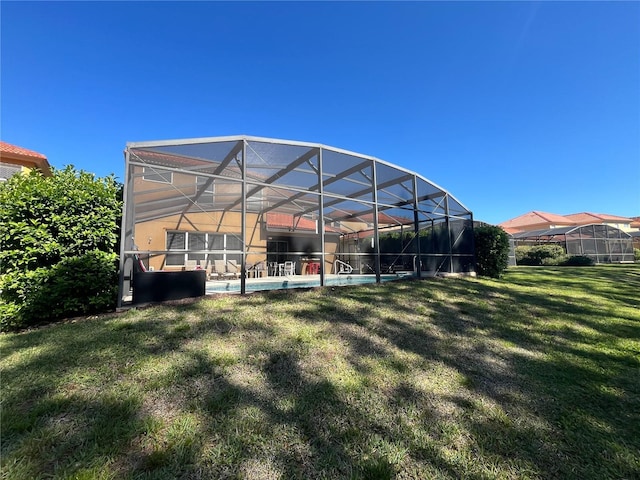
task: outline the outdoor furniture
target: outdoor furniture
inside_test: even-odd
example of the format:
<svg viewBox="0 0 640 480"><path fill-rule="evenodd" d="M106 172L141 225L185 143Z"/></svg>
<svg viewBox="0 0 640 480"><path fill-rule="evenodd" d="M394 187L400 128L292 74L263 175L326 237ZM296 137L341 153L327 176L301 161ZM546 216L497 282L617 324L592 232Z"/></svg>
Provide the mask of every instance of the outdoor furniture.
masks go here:
<svg viewBox="0 0 640 480"><path fill-rule="evenodd" d="M285 261L283 265L283 272L284 276L295 275L295 262L291 261Z"/></svg>
<svg viewBox="0 0 640 480"><path fill-rule="evenodd" d="M240 267L235 260L228 260L227 263L227 273L231 274L234 278L239 278L241 269Z"/></svg>
<svg viewBox="0 0 640 480"><path fill-rule="evenodd" d="M214 270L217 275L218 279L227 279L236 277L236 273L230 272L228 271L224 260L214 260Z"/></svg>
<svg viewBox="0 0 640 480"><path fill-rule="evenodd" d="M277 262L269 262L268 265L268 276L274 276L279 274L279 266Z"/></svg>
<svg viewBox="0 0 640 480"><path fill-rule="evenodd" d="M205 270L177 271L144 271L140 269L135 269L133 277L133 304L139 304L203 296L205 295L206 275Z"/></svg>
<svg viewBox="0 0 640 480"><path fill-rule="evenodd" d="M247 266L246 272L247 278L258 278L262 277L262 273L267 271L266 270L266 266L265 262L260 262L253 265L249 264Z"/></svg>
<svg viewBox="0 0 640 480"><path fill-rule="evenodd" d="M211 277L212 272L212 268L210 260L205 261L202 260L198 262L198 267L197 265L196 269L201 269L205 270L207 279Z"/></svg>
<svg viewBox="0 0 640 480"><path fill-rule="evenodd" d="M353 267L349 264L340 260L335 260L334 265L334 273L339 274L351 274L353 271Z"/></svg>
<svg viewBox="0 0 640 480"><path fill-rule="evenodd" d="M264 275L261 274L264 272L266 273L267 268L265 262L260 262L255 265L253 270L255 278L260 278Z"/></svg>
<svg viewBox="0 0 640 480"><path fill-rule="evenodd" d="M255 276L255 265L250 263L246 263L246 267L245 272L246 278L250 278L253 276Z"/></svg>
<svg viewBox="0 0 640 480"><path fill-rule="evenodd" d="M301 257L301 275L305 275L318 274L319 272L319 258Z"/></svg>
<svg viewBox="0 0 640 480"><path fill-rule="evenodd" d="M189 271L190 270L196 270L196 269L198 265L198 261L196 260L186 260L185 266L185 270Z"/></svg>

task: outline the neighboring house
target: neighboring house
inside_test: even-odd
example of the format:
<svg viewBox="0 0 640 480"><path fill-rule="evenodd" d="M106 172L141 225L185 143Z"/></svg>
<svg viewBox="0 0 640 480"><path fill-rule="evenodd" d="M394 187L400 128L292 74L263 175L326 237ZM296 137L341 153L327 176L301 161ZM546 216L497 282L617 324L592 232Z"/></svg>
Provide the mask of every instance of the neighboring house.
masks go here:
<svg viewBox="0 0 640 480"><path fill-rule="evenodd" d="M565 217L575 221L578 225L599 224L605 224L619 229L626 232L630 231L633 219L630 218L607 214L599 214L587 212L565 215Z"/></svg>
<svg viewBox="0 0 640 480"><path fill-rule="evenodd" d="M506 221L499 224L507 233L512 233L545 229L573 226L578 226L577 222L564 216L551 213L536 211L532 211L527 213Z"/></svg>
<svg viewBox="0 0 640 480"><path fill-rule="evenodd" d="M628 233L632 236L634 249L640 249L640 216L630 218L632 221L630 226L632 230Z"/></svg>
<svg viewBox="0 0 640 480"><path fill-rule="evenodd" d="M633 219L614 215L586 212L564 215L533 211L502 223L498 225L513 236L514 246L547 244L552 243L562 245L568 255L584 255L590 257L596 263L612 263L633 261L633 252L631 232Z"/></svg>
<svg viewBox="0 0 640 480"><path fill-rule="evenodd" d="M581 226L594 224L607 225L628 232L637 228L636 225L640 226L640 222L636 221L632 218L606 214L601 214L586 212L563 215L536 211L532 211L499 224L499 226L509 233L527 232L548 229L564 227Z"/></svg>
<svg viewBox="0 0 640 480"><path fill-rule="evenodd" d="M44 176L51 176L52 174L50 166L46 156L37 152L1 141L0 142L0 181L5 181L13 175L17 173L36 169L40 170Z"/></svg>

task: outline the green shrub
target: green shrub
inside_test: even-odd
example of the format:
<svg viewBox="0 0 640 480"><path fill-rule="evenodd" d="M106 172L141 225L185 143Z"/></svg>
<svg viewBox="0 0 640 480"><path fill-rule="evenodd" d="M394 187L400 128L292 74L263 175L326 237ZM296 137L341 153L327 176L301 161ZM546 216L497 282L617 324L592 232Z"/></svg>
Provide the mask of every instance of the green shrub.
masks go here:
<svg viewBox="0 0 640 480"><path fill-rule="evenodd" d="M531 265L535 266L546 265L559 265L568 259L563 249L560 245L552 244L546 245L524 246L516 246L516 260L519 265Z"/></svg>
<svg viewBox="0 0 640 480"><path fill-rule="evenodd" d="M640 262L640 249L636 249L638 248L634 249L634 258L636 262Z"/></svg>
<svg viewBox="0 0 640 480"><path fill-rule="evenodd" d="M591 266L595 264L592 258L582 255L574 255L576 256L571 256L566 259L561 265L568 266Z"/></svg>
<svg viewBox="0 0 640 480"><path fill-rule="evenodd" d="M586 266L593 265L594 261L590 257L581 255L571 256L565 254L564 249L559 245L550 244L548 245L520 246L516 247L516 260L519 265L548 266Z"/></svg>
<svg viewBox="0 0 640 480"><path fill-rule="evenodd" d="M498 278L508 266L509 242L509 238L506 232L499 227L493 226L483 226L474 229L474 234L476 261L476 272L478 275Z"/></svg>
<svg viewBox="0 0 640 480"><path fill-rule="evenodd" d="M104 311L115 308L117 284L116 248L118 221L121 210L121 202L118 197L119 185L113 177L97 178L88 172L78 171L70 166L60 170L53 169L53 177L43 177L37 170L23 175L15 175L0 185L0 260L3 269L0 278L0 330L16 328L74 315Z"/></svg>
<svg viewBox="0 0 640 480"><path fill-rule="evenodd" d="M546 266L556 266L563 265L568 261L570 257L567 255L563 254L555 256L543 258L541 261L541 265Z"/></svg>
<svg viewBox="0 0 640 480"><path fill-rule="evenodd" d="M521 264L528 258L529 251L530 251L532 247L528 246L516 246L515 251L516 263L520 265Z"/></svg>
<svg viewBox="0 0 640 480"><path fill-rule="evenodd" d="M0 328L3 330L28 326L33 324L71 316L104 312L113 308L117 299L117 254L94 251L80 256L66 258L52 267L43 267L24 272L14 272L4 275L1 284L4 302L0 310Z"/></svg>

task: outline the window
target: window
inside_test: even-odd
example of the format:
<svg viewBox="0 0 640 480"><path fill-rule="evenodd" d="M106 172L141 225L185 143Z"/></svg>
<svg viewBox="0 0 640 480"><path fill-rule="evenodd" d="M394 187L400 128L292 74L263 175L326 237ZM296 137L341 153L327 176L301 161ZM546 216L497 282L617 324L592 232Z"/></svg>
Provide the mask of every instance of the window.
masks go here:
<svg viewBox="0 0 640 480"><path fill-rule="evenodd" d="M0 163L0 181L5 181L15 174L21 172L22 168L20 166L9 164L4 163Z"/></svg>
<svg viewBox="0 0 640 480"><path fill-rule="evenodd" d="M202 251L206 250L206 233L192 233L190 232L188 236L188 251ZM193 253L189 252L188 255L188 260L205 260L206 254L204 253Z"/></svg>
<svg viewBox="0 0 640 480"><path fill-rule="evenodd" d="M143 180L148 181L163 183L172 183L173 178L172 175L173 175L171 171L165 171L157 168L143 167Z"/></svg>
<svg viewBox="0 0 640 480"><path fill-rule="evenodd" d="M167 250L171 251L178 250L184 252L185 248L186 242L186 232L167 232ZM184 253L179 254L167 254L166 259L166 266L181 266L185 264Z"/></svg>
<svg viewBox="0 0 640 480"><path fill-rule="evenodd" d="M242 251L242 243L239 237L232 235L226 235L226 241L225 250L228 251L234 250L238 251ZM226 256L226 260L234 260L239 263L241 261L242 255L238 253L233 254L229 252Z"/></svg>
<svg viewBox="0 0 640 480"><path fill-rule="evenodd" d="M183 232L175 231L173 232L167 232L166 241L166 250L177 253L167 253L165 262L167 266L184 266L187 260L195 260L200 261L202 265L206 259L209 263L214 260L235 260L240 263L242 257L242 253L226 253L235 249L236 252L242 250L242 243L239 237L229 234L194 232Z"/></svg>

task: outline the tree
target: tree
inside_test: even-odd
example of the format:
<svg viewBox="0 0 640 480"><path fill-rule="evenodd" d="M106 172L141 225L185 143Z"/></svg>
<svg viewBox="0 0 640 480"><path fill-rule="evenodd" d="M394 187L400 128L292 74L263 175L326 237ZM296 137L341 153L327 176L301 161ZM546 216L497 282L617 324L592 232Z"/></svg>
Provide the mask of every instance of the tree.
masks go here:
<svg viewBox="0 0 640 480"><path fill-rule="evenodd" d="M476 273L482 276L487 276L495 278L499 278L508 265L509 245L509 239L507 233L499 227L495 226L482 226L474 229L474 234L476 258Z"/></svg>
<svg viewBox="0 0 640 480"><path fill-rule="evenodd" d="M53 169L53 177L44 177L36 171L14 176L0 186L0 264L2 268L0 278L0 329L15 328L74 315L100 312L114 307L117 296L117 222L121 214L121 202L118 197L119 185L113 176L97 178L92 174L69 166L61 170Z"/></svg>

